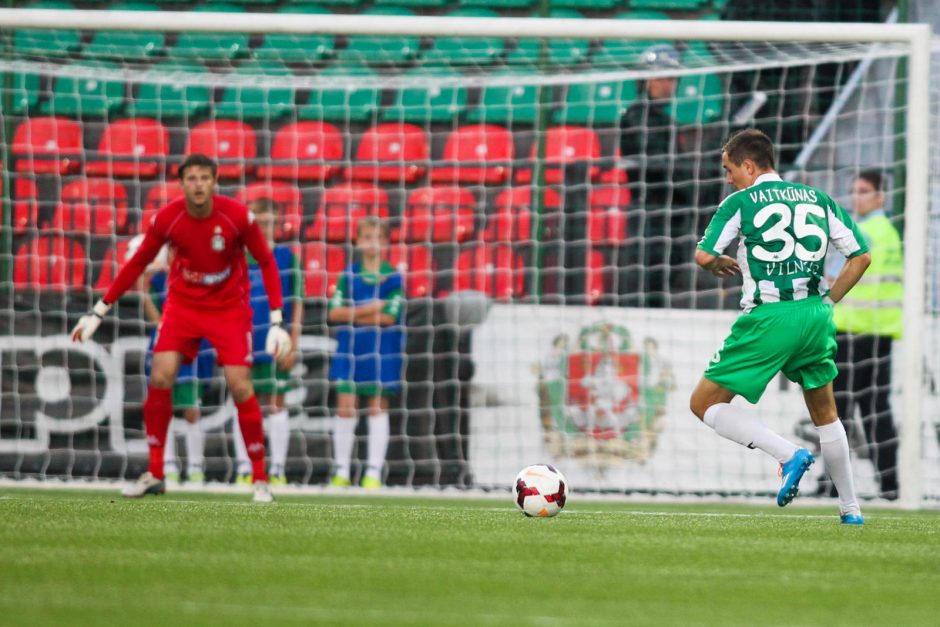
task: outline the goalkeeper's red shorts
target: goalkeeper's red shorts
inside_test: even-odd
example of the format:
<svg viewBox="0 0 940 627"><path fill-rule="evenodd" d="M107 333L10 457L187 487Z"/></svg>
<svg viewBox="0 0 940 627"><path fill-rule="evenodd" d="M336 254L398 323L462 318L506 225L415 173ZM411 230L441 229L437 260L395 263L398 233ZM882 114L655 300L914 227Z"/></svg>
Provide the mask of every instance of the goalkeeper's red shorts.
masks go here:
<svg viewBox="0 0 940 627"><path fill-rule="evenodd" d="M205 338L216 351L218 362L224 365L252 366L252 311L250 307L234 307L226 309L197 309L168 301L164 310L161 322L157 330L154 352L177 352L182 354L185 363L191 363L197 354L201 340Z"/></svg>

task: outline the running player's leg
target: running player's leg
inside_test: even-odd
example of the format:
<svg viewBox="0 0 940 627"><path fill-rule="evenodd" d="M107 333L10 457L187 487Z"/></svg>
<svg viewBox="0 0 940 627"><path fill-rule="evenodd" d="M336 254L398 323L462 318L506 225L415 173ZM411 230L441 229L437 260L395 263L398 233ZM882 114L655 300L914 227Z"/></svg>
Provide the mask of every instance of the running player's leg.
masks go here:
<svg viewBox="0 0 940 627"><path fill-rule="evenodd" d="M361 482L362 486L368 488L379 488L382 484L382 476L390 435L390 430L388 408L388 398L378 393L368 398L368 421L369 425L368 438L367 465L365 474Z"/></svg>
<svg viewBox="0 0 940 627"><path fill-rule="evenodd" d="M842 521L851 524L860 524L862 520L859 504L856 497L850 459L848 442L843 424L838 417L832 383L830 382L820 387L804 390L804 398L820 439L820 445L826 468L838 494Z"/></svg>
<svg viewBox="0 0 940 627"><path fill-rule="evenodd" d="M331 485L343 487L351 484L351 460L355 439L355 431L357 423L357 400L354 382L340 382L337 386L337 408L333 426L334 470Z"/></svg>

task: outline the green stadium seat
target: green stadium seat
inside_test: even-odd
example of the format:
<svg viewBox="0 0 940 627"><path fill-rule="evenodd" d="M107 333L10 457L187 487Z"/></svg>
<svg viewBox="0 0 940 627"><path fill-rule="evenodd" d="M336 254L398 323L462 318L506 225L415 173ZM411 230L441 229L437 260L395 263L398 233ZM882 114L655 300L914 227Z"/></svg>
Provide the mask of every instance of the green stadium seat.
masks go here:
<svg viewBox="0 0 940 627"><path fill-rule="evenodd" d="M449 65L457 64L482 66L494 63L505 52L505 42L499 38L473 38L451 37L439 37L434 39L431 49L424 52L422 56L426 63L441 63ZM488 9L476 8L463 8L450 12L447 17L499 18L500 14Z"/></svg>
<svg viewBox="0 0 940 627"><path fill-rule="evenodd" d="M671 113L678 125L705 124L719 120L724 112L725 90L721 78L715 74L706 74L702 75L690 75L681 77L677 87L676 98L671 107Z"/></svg>
<svg viewBox="0 0 940 627"><path fill-rule="evenodd" d="M480 99L480 105L469 112L467 117L470 122L494 123L507 125L515 123L531 124L537 120L539 107L539 91L535 85L494 85L483 87ZM531 77L533 73L529 71L524 72L504 70L490 75L496 77Z"/></svg>
<svg viewBox="0 0 940 627"><path fill-rule="evenodd" d="M593 63L607 65L613 64L634 65L641 62L643 53L649 48L655 45L670 44L673 42L665 40L606 40L601 43L601 48L593 56ZM617 15L615 19L644 20L665 20L670 18L667 14L656 11L626 11Z"/></svg>
<svg viewBox="0 0 940 627"><path fill-rule="evenodd" d="M99 78L81 78L74 76L60 76L54 80L51 98L41 105L41 112L49 114L75 117L88 116L103 117L120 110L124 104L126 84L120 80L103 80ZM120 66L111 62L89 60L71 65L76 68L95 68L119 70Z"/></svg>
<svg viewBox="0 0 940 627"><path fill-rule="evenodd" d="M35 74L29 74L17 73L12 75L12 112L16 114L24 114L36 109L40 99L41 93L41 79L39 75ZM5 77L0 73L0 81Z"/></svg>
<svg viewBox="0 0 940 627"><path fill-rule="evenodd" d="M503 9L526 8L531 7L535 2L535 0L460 0L460 5L467 7L485 7L497 9Z"/></svg>
<svg viewBox="0 0 940 627"><path fill-rule="evenodd" d="M440 87L431 85L419 87L406 87L395 93L395 103L381 112L383 120L420 123L425 122L440 122L451 121L460 115L466 107L467 93L464 87L455 85ZM461 73L445 68L419 68L408 72L405 76L413 77L430 81L431 77L437 79L462 77Z"/></svg>
<svg viewBox="0 0 940 627"><path fill-rule="evenodd" d="M176 43L168 53L171 58L178 59L207 60L229 60L242 56L248 52L249 44L249 35L242 33L187 33L179 33ZM196 12L215 12L238 13L245 12L242 7L225 3L215 3L198 6L191 11Z"/></svg>
<svg viewBox="0 0 940 627"><path fill-rule="evenodd" d="M673 11L694 11L702 9L710 5L709 0L630 0L629 5L631 9L640 10Z"/></svg>
<svg viewBox="0 0 940 627"><path fill-rule="evenodd" d="M90 43L82 50L83 56L99 58L104 57L119 60L126 58L148 57L163 54L166 36L160 32L104 31L96 31ZM141 2L129 2L111 5L108 10L137 11L159 11L159 7L155 5Z"/></svg>
<svg viewBox="0 0 940 627"><path fill-rule="evenodd" d="M271 61L280 61L288 63L301 63L319 60L331 56L335 47L335 37L327 35L300 35L292 34L272 33L265 36L262 46L254 50L254 55L257 59ZM281 9L277 13L316 15L331 14L327 9L314 5L303 5L299 6L288 6Z"/></svg>
<svg viewBox="0 0 940 627"><path fill-rule="evenodd" d="M553 8L568 8L595 11L615 8L624 4L623 0L550 0L550 3Z"/></svg>
<svg viewBox="0 0 940 627"><path fill-rule="evenodd" d="M625 81L608 81L596 83L579 83L569 85L563 107L554 114L555 122L564 124L603 125L615 125L626 110L637 97L637 87L633 80Z"/></svg>
<svg viewBox="0 0 940 627"><path fill-rule="evenodd" d="M452 0L375 0L375 6L399 6L417 8L440 8L448 6Z"/></svg>
<svg viewBox="0 0 940 627"><path fill-rule="evenodd" d="M215 108L216 118L254 121L278 118L288 114L294 109L294 88L285 87L268 88L249 85L247 86L230 86L224 90L220 101ZM281 63L269 61L249 61L235 69L234 74L246 76L278 75L283 76L291 76L290 70Z"/></svg>
<svg viewBox="0 0 940 627"><path fill-rule="evenodd" d="M207 86L196 82L178 83L145 83L140 84L136 97L131 98L128 104L129 114L135 117L149 117L158 119L171 118L187 118L204 114L209 110L213 91ZM198 75L206 72L204 67L195 63L169 61L152 66L151 71L158 72Z"/></svg>
<svg viewBox="0 0 940 627"><path fill-rule="evenodd" d="M374 120L380 101L380 90L375 87L363 86L371 75L373 78L376 74L367 68L360 66L350 67L334 66L324 70L320 76L336 79L332 81L337 87L311 90L307 103L297 107L297 117L301 120L348 122L362 122ZM357 85L344 85L342 78L356 76Z"/></svg>
<svg viewBox="0 0 940 627"><path fill-rule="evenodd" d="M292 0L292 4L299 5L310 4L335 6L354 7L358 7L364 3L364 0Z"/></svg>
<svg viewBox="0 0 940 627"><path fill-rule="evenodd" d="M347 47L337 51L336 56L339 61L344 62L378 64L396 64L403 63L412 59L419 53L420 43L420 37L403 36L393 37L351 36L348 40ZM360 14L366 16L415 16L414 12L406 8L383 6L370 9Z"/></svg>
<svg viewBox="0 0 940 627"><path fill-rule="evenodd" d="M554 40L548 40L548 61L553 65L572 65L584 61L589 53L590 41L586 40ZM507 60L508 65L525 65L532 66L538 63L541 51L541 41L537 39L520 39L515 50L508 55ZM558 19L583 19L584 15L577 11L568 9L553 9L550 13L550 17ZM533 14L529 17L539 17L539 14Z"/></svg>
<svg viewBox="0 0 940 627"><path fill-rule="evenodd" d="M23 55L52 56L66 56L77 51L81 48L81 32L77 30L55 30L17 29L13 35L13 44L14 52ZM61 0L40 0L21 8L32 9L53 9L72 10L76 7L68 2Z"/></svg>

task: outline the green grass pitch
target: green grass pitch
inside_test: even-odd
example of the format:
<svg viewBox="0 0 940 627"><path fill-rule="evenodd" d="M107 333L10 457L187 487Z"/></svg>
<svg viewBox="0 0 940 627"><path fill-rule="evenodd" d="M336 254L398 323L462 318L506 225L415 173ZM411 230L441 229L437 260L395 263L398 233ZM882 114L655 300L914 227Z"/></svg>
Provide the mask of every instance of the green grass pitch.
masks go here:
<svg viewBox="0 0 940 627"><path fill-rule="evenodd" d="M177 494L137 501L123 500L114 492L28 490L0 488L0 623L7 625L250 625L267 624L502 625L936 625L940 619L940 513L868 509L864 528L840 527L832 508L661 504L590 502L575 495L557 519L527 519L514 509L508 494L498 500L395 498L343 496L284 496L271 506L253 505L242 495Z"/></svg>

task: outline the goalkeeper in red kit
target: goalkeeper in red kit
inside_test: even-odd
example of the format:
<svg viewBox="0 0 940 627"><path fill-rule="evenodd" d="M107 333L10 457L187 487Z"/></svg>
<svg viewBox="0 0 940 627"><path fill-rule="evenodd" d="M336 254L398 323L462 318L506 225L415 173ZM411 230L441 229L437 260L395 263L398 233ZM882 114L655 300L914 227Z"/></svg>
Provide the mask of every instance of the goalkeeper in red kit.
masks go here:
<svg viewBox="0 0 940 627"><path fill-rule="evenodd" d="M271 502L273 497L266 477L262 411L252 386L252 310L250 302L250 286L245 247L258 262L271 308L271 327L266 338L266 350L280 359L291 350L291 338L282 327L282 292L277 265L264 236L246 207L231 198L214 194L217 169L215 162L204 155L191 154L180 164L178 173L185 196L171 201L157 212L134 256L125 264L104 296L72 331L73 341L88 341L116 300L133 285L165 243L169 245L171 262L163 318L157 330L148 394L143 407L145 428L149 447L149 469L122 492L127 498L164 493L163 466L164 447L172 414L172 390L181 362L190 363L196 355L203 337L214 347L237 408L239 424L253 468L254 502Z"/></svg>

